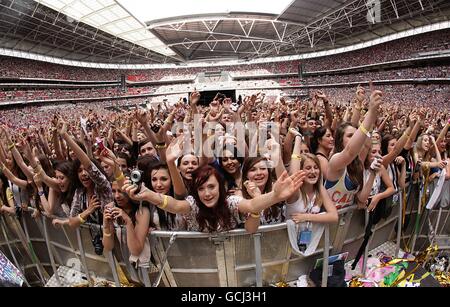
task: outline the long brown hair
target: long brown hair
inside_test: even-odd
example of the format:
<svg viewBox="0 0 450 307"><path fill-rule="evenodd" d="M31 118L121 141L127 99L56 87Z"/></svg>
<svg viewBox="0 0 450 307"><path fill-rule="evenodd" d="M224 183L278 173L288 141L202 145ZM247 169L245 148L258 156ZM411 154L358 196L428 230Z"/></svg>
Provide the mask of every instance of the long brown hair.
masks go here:
<svg viewBox="0 0 450 307"><path fill-rule="evenodd" d="M361 190L363 186L363 165L358 155L347 167L347 172L351 181L358 186L358 190ZM335 136L335 152L338 153L344 150L343 140L345 133L346 128L353 125L350 122L343 123L337 128Z"/></svg>
<svg viewBox="0 0 450 307"><path fill-rule="evenodd" d="M196 217L201 231L206 230L209 232L217 231L220 226L224 230L230 230L232 227L232 216L230 211L226 202L226 198L225 183L223 179L216 169L209 165L205 165L195 170L192 174L192 195L194 198L199 209ZM203 204L198 194L198 190L212 175L217 179L219 187L219 197L218 202L214 207L210 208Z"/></svg>
<svg viewBox="0 0 450 307"><path fill-rule="evenodd" d="M301 155L300 168L302 171L305 163L308 159L313 161L318 167L319 171L319 178L315 184L314 183L313 189L316 196L315 199L314 205L319 207L322 205L323 201L320 195L320 189L322 185L323 180L322 177L323 177L322 172L320 167L320 163L316 155L310 153L306 153ZM306 194L302 188L300 190L302 196L303 202L306 206L307 202L307 198Z"/></svg>
<svg viewBox="0 0 450 307"><path fill-rule="evenodd" d="M243 165L242 174L242 178L241 182L243 183L248 180L248 173L253 166L262 161L267 161L267 158L260 156L252 157L246 158ZM264 210L263 214L268 220L270 217L275 218L278 216L281 209L279 205L274 205ZM272 191L272 187L273 171L268 168L268 179L263 189L262 194L268 193ZM250 199L252 198L248 193L245 187L243 185L242 190L242 194L245 199Z"/></svg>

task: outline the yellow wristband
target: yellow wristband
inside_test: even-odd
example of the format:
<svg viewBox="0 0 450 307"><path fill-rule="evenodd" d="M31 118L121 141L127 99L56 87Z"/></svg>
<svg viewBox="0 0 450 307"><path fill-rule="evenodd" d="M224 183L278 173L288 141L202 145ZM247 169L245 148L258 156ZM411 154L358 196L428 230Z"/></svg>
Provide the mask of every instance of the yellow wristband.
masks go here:
<svg viewBox="0 0 450 307"><path fill-rule="evenodd" d="M112 234L110 233L108 233L104 231L103 234L103 236L107 237L111 237Z"/></svg>
<svg viewBox="0 0 450 307"><path fill-rule="evenodd" d="M291 157L292 160L300 160L301 162L302 158L301 156L296 154L292 154Z"/></svg>
<svg viewBox="0 0 450 307"><path fill-rule="evenodd" d="M15 146L15 143L10 143L12 144L8 145L8 150L12 150Z"/></svg>
<svg viewBox="0 0 450 307"><path fill-rule="evenodd" d="M125 178L123 172L119 175L120 176L115 177L116 181L124 180Z"/></svg>
<svg viewBox="0 0 450 307"><path fill-rule="evenodd" d="M164 194L162 204L160 205L160 209L163 209L167 207L168 203L168 197L169 196L165 195Z"/></svg>
<svg viewBox="0 0 450 307"><path fill-rule="evenodd" d="M371 136L369 132L364 126L362 123L359 127L359 130L369 138L371 138Z"/></svg>
<svg viewBox="0 0 450 307"><path fill-rule="evenodd" d="M260 213L251 213L250 216L254 218L260 218Z"/></svg>
<svg viewBox="0 0 450 307"><path fill-rule="evenodd" d="M85 220L81 217L81 214L79 214L78 217L80 221L81 224L83 224L87 221Z"/></svg>

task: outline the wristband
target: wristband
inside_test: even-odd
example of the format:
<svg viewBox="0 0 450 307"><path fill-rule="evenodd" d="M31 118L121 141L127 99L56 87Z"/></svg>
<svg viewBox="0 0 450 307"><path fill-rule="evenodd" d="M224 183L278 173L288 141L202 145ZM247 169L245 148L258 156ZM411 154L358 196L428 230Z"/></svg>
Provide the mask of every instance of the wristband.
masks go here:
<svg viewBox="0 0 450 307"><path fill-rule="evenodd" d="M302 158L301 156L296 154L292 154L291 157L292 160L300 160L301 162Z"/></svg>
<svg viewBox="0 0 450 307"><path fill-rule="evenodd" d="M85 220L81 217L81 214L79 214L78 217L81 224L83 224L87 221Z"/></svg>
<svg viewBox="0 0 450 307"><path fill-rule="evenodd" d="M123 175L123 171L119 176L115 177L116 181L124 180L125 178L124 173Z"/></svg>
<svg viewBox="0 0 450 307"><path fill-rule="evenodd" d="M254 218L260 218L260 213L251 213L250 216Z"/></svg>
<svg viewBox="0 0 450 307"><path fill-rule="evenodd" d="M362 123L359 127L359 130L369 138L371 138L371 134L369 132L364 126Z"/></svg>
<svg viewBox="0 0 450 307"><path fill-rule="evenodd" d="M168 197L169 196L165 195L163 197L162 203L159 207L161 208L159 209L163 209L167 207L168 203Z"/></svg>

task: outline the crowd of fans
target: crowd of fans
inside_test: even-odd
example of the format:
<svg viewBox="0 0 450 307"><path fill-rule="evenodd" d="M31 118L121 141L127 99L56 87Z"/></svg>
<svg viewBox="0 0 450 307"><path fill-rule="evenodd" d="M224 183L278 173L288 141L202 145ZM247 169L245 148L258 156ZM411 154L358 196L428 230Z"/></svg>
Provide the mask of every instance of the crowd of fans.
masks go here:
<svg viewBox="0 0 450 307"><path fill-rule="evenodd" d="M40 89L36 90L32 89L22 90L6 90L0 92L0 102L5 101L23 101L27 102L60 99L77 99L88 98L111 97L116 97L134 95L142 95L149 94L154 92L154 88L146 86L147 87L128 87L126 91L121 91L123 90L115 85L115 87L99 88L101 87L82 89L75 88L73 89Z"/></svg>
<svg viewBox="0 0 450 307"><path fill-rule="evenodd" d="M448 87L435 85L419 86L402 85L374 86L370 87L313 89L307 97L277 97L274 101L263 93L247 93L238 104L218 93L207 105L199 105L200 93L193 91L186 103L181 99L175 104L149 103L152 107L142 108L135 105L145 103L142 99L22 108L2 111L0 119L0 213L13 216L32 207L34 219L43 214L51 218L54 226L76 228L85 223L99 225L91 234L95 252L99 255L126 244L132 262L148 267L151 260L148 234L155 229L175 231L196 231L212 233L241 228L250 233L256 232L260 226L285 222L298 239L316 223L337 223L339 209L350 206L366 210L373 216L387 217L399 198L395 196L401 190L410 194L407 210L418 200L423 181L432 192L441 176L447 183L439 200L442 207L450 205L449 192L450 175L449 98ZM303 239L293 248L300 253L311 248L313 242ZM126 228L126 239L122 235L121 228ZM197 142L211 145L196 147ZM203 129L195 130L197 124Z"/></svg>
<svg viewBox="0 0 450 307"><path fill-rule="evenodd" d="M233 76L296 73L300 63L304 64L305 71L318 71L349 67L417 57L421 53L438 50L449 50L450 30L442 30L428 33L398 40L351 52L325 57L295 61L273 62L269 63L251 64L242 63L238 65L228 66L194 67L183 67L167 69L135 70L119 70L83 68L53 64L44 62L13 58L4 56L0 57L0 78L31 78L99 81L120 80L121 75L125 75L131 81L185 80L193 79L199 73L215 71L227 71Z"/></svg>
<svg viewBox="0 0 450 307"><path fill-rule="evenodd" d="M449 50L450 46L450 30L442 30L401 39L354 51L335 55L311 59L304 61L306 71L320 71L372 64L418 57L422 53L441 50Z"/></svg>

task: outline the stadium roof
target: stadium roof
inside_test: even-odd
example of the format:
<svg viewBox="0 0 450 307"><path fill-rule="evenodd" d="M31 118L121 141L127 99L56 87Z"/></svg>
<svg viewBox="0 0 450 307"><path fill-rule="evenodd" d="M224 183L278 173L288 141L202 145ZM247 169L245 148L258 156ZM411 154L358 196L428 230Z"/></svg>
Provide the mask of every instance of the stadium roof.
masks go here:
<svg viewBox="0 0 450 307"><path fill-rule="evenodd" d="M344 47L365 42L388 35L450 19L450 1L442 0L282 0L275 1L245 0L212 1L208 0L166 0L161 2L126 0L0 0L0 47L17 51L27 52L69 60L89 62L129 64L175 63L209 59L251 59L307 53Z"/></svg>

